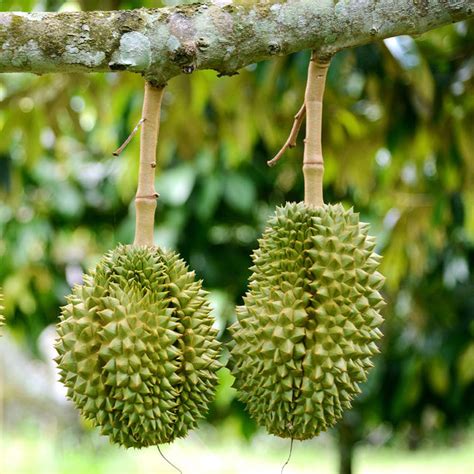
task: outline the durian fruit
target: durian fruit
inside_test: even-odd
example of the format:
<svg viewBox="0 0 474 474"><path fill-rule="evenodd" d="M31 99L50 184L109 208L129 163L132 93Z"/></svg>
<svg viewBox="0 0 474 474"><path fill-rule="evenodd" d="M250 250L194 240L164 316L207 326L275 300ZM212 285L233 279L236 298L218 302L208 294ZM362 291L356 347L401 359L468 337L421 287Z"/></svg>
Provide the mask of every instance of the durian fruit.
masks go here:
<svg viewBox="0 0 474 474"><path fill-rule="evenodd" d="M89 420L114 442L124 446L137 448L172 442L175 438L185 436L205 414L214 393L217 377L219 347L205 291L176 253L164 251L157 247L122 245L105 255L93 271L85 275L83 285L75 286L62 311L58 327L57 358L61 380L67 388L67 394L85 418Z"/></svg>
<svg viewBox="0 0 474 474"><path fill-rule="evenodd" d="M382 336L379 329L382 319L379 311L384 302L379 292L384 280L378 270L380 257L374 253L375 241L368 234L368 224L359 222L358 214L343 208L341 204L312 207L302 203L289 203L277 209L259 242L259 247L253 254L253 271L243 306L237 308L237 322L230 328L233 338L231 358L239 400L244 401L251 416L273 435L301 440L311 438L336 423L344 410L351 407L351 400L360 392L359 383L366 381L368 368L372 367L370 357L378 352L376 341Z"/></svg>
<svg viewBox="0 0 474 474"><path fill-rule="evenodd" d="M140 154L137 194L135 198L136 218L134 246L120 246L105 255L93 271L84 277L84 283L74 288L63 309L58 327L57 358L61 380L67 388L67 393L83 415L114 442L123 446L138 448L172 442L175 438L185 436L207 412L217 381L219 347L205 291L176 253L164 251L153 245L156 199L158 195L155 190L156 149L160 120L160 107L165 87L146 82L142 115Z"/></svg>

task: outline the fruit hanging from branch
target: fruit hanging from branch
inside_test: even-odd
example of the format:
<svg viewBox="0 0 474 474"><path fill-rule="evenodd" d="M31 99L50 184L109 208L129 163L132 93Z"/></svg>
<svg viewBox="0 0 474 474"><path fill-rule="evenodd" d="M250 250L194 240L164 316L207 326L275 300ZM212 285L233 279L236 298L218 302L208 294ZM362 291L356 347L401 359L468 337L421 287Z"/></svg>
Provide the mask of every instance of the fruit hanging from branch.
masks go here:
<svg viewBox="0 0 474 474"><path fill-rule="evenodd" d="M139 181L136 199L136 232L134 245L120 245L105 255L95 268L85 276L83 284L75 286L64 307L58 324L57 357L61 381L67 388L67 394L82 414L114 442L123 446L138 448L170 442L187 434L206 413L214 394L217 377L219 348L206 293L177 253L163 250L153 245L154 223L157 194L154 187L156 161L156 148L163 89L146 82L142 121Z"/></svg>
<svg viewBox="0 0 474 474"><path fill-rule="evenodd" d="M321 128L322 102L326 75L329 63L321 61L313 54L309 67L304 106L297 115L290 140L297 131L306 110L306 135L303 170L305 182L305 201L298 203L288 203L277 209L267 226L252 257L253 263L248 292L237 312L237 320L231 328L233 336L231 356L239 399L246 403L250 415L270 433L281 437L302 440L311 438L335 424L345 409L351 408L351 401L360 391L359 384L366 380L368 371L372 366L371 357L378 352L376 341L382 336L379 327L383 320L379 312L384 302L379 292L385 279L377 270L381 257L374 252L376 242L368 233L368 224L360 222L358 214L338 204L331 205L323 203L323 158L321 148Z"/></svg>

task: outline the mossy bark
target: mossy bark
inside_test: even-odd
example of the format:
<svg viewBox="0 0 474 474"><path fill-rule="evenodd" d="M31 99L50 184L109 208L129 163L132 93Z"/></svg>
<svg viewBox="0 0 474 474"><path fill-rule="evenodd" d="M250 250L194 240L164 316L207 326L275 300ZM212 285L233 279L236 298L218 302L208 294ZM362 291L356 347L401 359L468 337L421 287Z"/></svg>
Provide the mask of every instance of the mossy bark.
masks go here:
<svg viewBox="0 0 474 474"><path fill-rule="evenodd" d="M278 55L284 55L304 49L315 49L321 58L346 48L360 45L401 34L419 34L442 25L474 17L474 7L471 1L420 0L393 0L347 0L343 2L334 0L303 0L259 2L248 0L200 3L157 9L140 9L127 11L43 13L0 12L0 72L31 72L39 74L51 72L100 72L126 70L142 74L150 82L156 85L164 84L171 78L182 73L190 73L197 69L213 69L224 75L231 75L244 66Z"/></svg>

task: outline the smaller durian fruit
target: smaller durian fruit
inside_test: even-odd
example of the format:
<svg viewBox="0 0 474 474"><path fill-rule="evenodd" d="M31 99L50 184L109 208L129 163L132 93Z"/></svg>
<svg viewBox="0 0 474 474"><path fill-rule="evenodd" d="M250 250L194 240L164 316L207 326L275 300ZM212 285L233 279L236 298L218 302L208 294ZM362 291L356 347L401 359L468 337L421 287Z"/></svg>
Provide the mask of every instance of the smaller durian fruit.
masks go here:
<svg viewBox="0 0 474 474"><path fill-rule="evenodd" d="M282 437L302 440L311 438L335 424L345 409L351 408L351 401L360 391L359 384L366 380L367 372L372 365L371 357L378 352L376 341L382 336L379 327L383 320L379 312L384 303L379 292L385 279L377 270L381 258L374 252L375 242L368 234L368 225L360 222L357 214L339 204L310 207L302 203L287 203L284 207L278 208L259 242L259 247L253 254L253 271L243 305L237 309L237 321L231 328L233 339L231 357L239 399L246 403L250 415L270 433Z"/></svg>
<svg viewBox="0 0 474 474"><path fill-rule="evenodd" d="M176 253L164 251L157 247L122 245L105 255L92 272L84 277L84 284L75 287L62 311L58 326L57 357L61 381L67 388L67 394L84 416L119 445L138 448L172 442L176 437L184 437L206 413L217 383L219 347L205 291Z"/></svg>

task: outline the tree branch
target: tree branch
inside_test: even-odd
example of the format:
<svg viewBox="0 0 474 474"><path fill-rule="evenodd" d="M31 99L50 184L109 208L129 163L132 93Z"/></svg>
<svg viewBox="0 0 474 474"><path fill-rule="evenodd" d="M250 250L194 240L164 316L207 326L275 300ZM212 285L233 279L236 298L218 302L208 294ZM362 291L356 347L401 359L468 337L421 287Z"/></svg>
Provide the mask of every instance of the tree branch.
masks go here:
<svg viewBox="0 0 474 474"><path fill-rule="evenodd" d="M315 49L321 59L345 48L357 46L389 37L404 34L419 34L439 26L474 17L473 0L339 0L287 0L258 2L249 0L215 0L206 2L166 8L103 12L26 13L0 12L0 72L31 72L39 74L51 72L100 72L126 70L143 74L147 80L160 86L174 76L198 69L214 69L222 75L230 75L248 64L305 49Z"/></svg>

